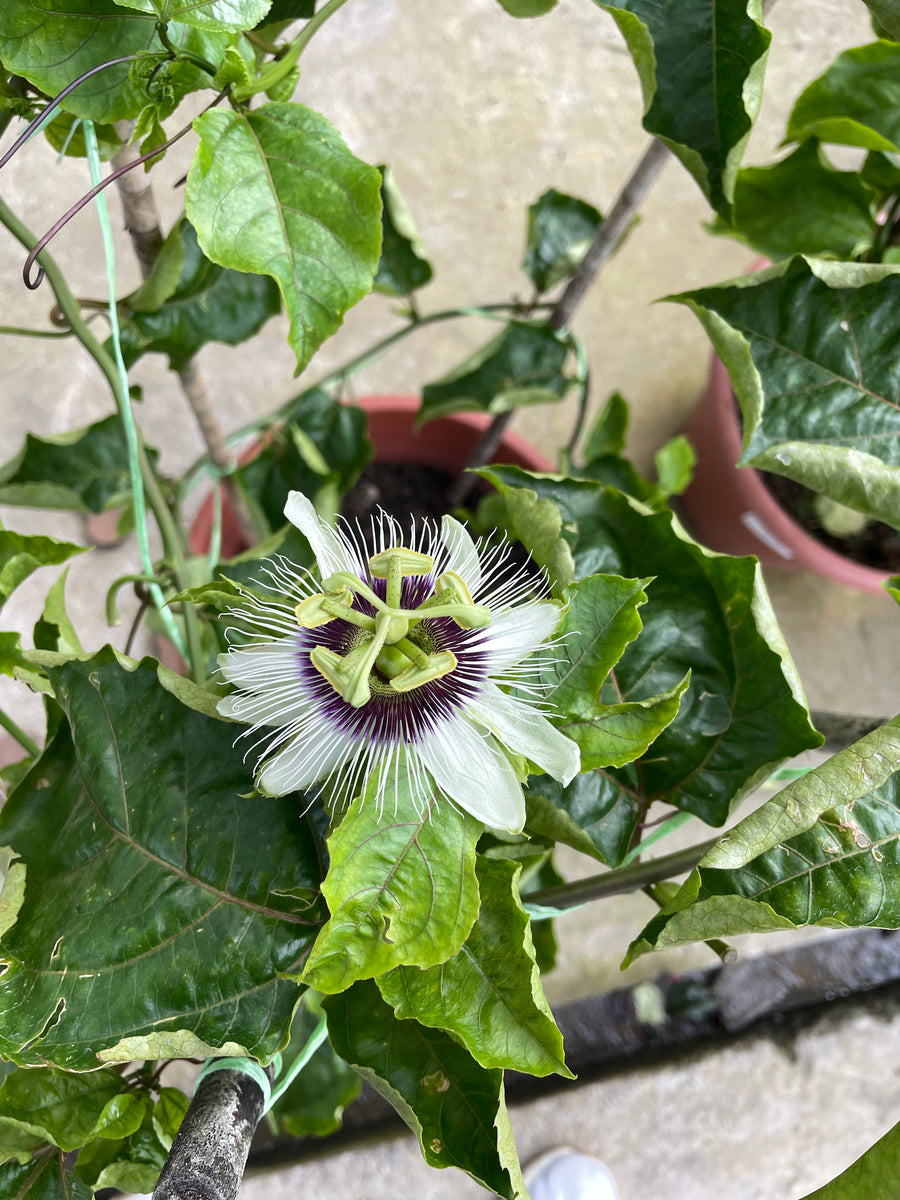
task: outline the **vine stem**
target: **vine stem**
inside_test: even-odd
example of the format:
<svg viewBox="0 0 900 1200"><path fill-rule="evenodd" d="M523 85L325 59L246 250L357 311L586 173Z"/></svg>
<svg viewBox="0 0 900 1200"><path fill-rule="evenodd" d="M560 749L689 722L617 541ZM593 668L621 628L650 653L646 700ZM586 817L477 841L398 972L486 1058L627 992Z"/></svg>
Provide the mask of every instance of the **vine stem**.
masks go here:
<svg viewBox="0 0 900 1200"><path fill-rule="evenodd" d="M647 861L639 861L623 868L609 870L593 876L529 893L523 897L524 903L562 909L571 908L592 900L642 889L693 869L708 850L718 842L717 838Z"/></svg>
<svg viewBox="0 0 900 1200"><path fill-rule="evenodd" d="M8 732L22 747L30 756L35 757L40 753L39 747L4 710L0 708L0 726Z"/></svg>
<svg viewBox="0 0 900 1200"><path fill-rule="evenodd" d="M601 223L588 250L554 307L548 320L549 327L557 333L567 328L575 312L635 217L670 153L664 143L655 138L650 144L622 189L607 217ZM490 461L495 454L515 410L510 410L495 417L474 448L466 465L466 471L457 478L448 493L448 502L452 508L463 502L478 481L472 470ZM577 441L577 432L570 443Z"/></svg>
<svg viewBox="0 0 900 1200"><path fill-rule="evenodd" d="M95 362L106 380L114 397L118 400L120 385L117 366L92 333L82 316L79 303L72 294L59 267L46 250L41 250L39 262L53 291L60 309L64 314L74 335ZM166 553L172 562L177 583L180 589L188 587L187 573L181 533L165 501L155 474L149 463L143 445L138 445L138 460L148 502L159 527ZM0 197L0 222L29 253L37 243L37 239ZM195 625L196 615L191 608L185 608L185 621L188 638L188 652L199 647L199 632ZM196 674L201 671L202 665L199 658L192 664Z"/></svg>

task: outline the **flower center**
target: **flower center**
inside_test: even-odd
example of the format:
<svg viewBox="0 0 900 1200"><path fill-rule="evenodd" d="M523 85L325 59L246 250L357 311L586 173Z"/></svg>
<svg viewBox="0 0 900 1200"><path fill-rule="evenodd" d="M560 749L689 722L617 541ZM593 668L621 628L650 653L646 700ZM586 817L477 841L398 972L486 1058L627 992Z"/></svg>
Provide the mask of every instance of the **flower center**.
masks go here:
<svg viewBox="0 0 900 1200"><path fill-rule="evenodd" d="M464 581L454 571L447 571L436 580L433 590L414 610L401 607L403 578L430 575L435 566L432 557L402 546L392 547L369 558L368 565L372 579L385 579L385 599L381 599L364 581L349 572L338 572L323 581L323 592L308 597L294 609L300 627L310 630L337 619L358 627L352 650L342 655L321 645L310 650L310 663L351 707L360 708L371 699L373 682L380 693L384 691L384 680L397 693L408 692L450 674L457 666L456 656L448 650L428 653L433 641L425 629L416 629L420 622L441 617L450 618L463 629L485 628L491 621L490 609L475 604ZM354 600L358 595L376 611L374 617L354 607Z"/></svg>

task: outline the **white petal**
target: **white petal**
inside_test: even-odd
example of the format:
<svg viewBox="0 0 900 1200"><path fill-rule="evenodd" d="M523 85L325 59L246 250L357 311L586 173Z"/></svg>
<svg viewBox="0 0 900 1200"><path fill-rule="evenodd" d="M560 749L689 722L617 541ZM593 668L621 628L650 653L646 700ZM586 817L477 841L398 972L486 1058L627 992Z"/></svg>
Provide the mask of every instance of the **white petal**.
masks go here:
<svg viewBox="0 0 900 1200"><path fill-rule="evenodd" d="M475 595L481 584L481 568L478 554L474 543L465 526L454 518L445 514L442 518L441 536L448 554L448 560L442 570L451 570L463 579L471 595Z"/></svg>
<svg viewBox="0 0 900 1200"><path fill-rule="evenodd" d="M504 693L489 681L476 700L467 702L467 710L496 736L498 740L515 752L523 755L565 785L571 781L580 769L580 751L576 743L556 729L550 722L530 705Z"/></svg>
<svg viewBox="0 0 900 1200"><path fill-rule="evenodd" d="M490 827L519 833L524 826L525 810L523 793L511 764L492 738L483 734L468 718L461 714L440 724L413 747L439 788L459 806Z"/></svg>
<svg viewBox="0 0 900 1200"><path fill-rule="evenodd" d="M302 718L310 711L311 701L302 693L297 685L287 685L258 694L243 692L225 697L218 702L217 709L220 715L251 725L265 725L280 727Z"/></svg>
<svg viewBox="0 0 900 1200"><path fill-rule="evenodd" d="M345 733L341 733L325 721L320 721L317 728L307 727L303 734L295 738L284 748L265 761L257 780L257 789L265 795L278 796L297 790L303 790L328 776L343 760L352 746L354 739Z"/></svg>
<svg viewBox="0 0 900 1200"><path fill-rule="evenodd" d="M297 680L297 650L293 639L285 638L275 642L232 649L219 655L218 662L220 670L225 679L241 688L258 691Z"/></svg>
<svg viewBox="0 0 900 1200"><path fill-rule="evenodd" d="M548 602L539 602L528 606L508 610L494 617L483 635L483 648L489 656L489 673L494 674L518 663L532 653L549 638L561 619L561 611L555 604Z"/></svg>
<svg viewBox="0 0 900 1200"><path fill-rule="evenodd" d="M300 531L311 545L323 580L338 571L345 571L359 576L361 565L342 538L318 516L314 507L307 497L299 491L290 491L283 513Z"/></svg>

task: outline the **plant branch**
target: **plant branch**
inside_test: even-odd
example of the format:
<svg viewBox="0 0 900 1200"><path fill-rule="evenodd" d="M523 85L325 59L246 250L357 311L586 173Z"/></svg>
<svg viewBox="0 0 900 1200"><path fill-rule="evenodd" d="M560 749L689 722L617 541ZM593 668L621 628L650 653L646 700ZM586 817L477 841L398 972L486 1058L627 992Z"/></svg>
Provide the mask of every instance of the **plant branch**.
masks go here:
<svg viewBox="0 0 900 1200"><path fill-rule="evenodd" d="M250 99L254 94L267 91L274 87L290 74L296 65L304 49L322 26L347 0L329 0L326 4L309 20L294 40L281 51L276 60L266 66L252 83L235 86L232 90L232 96L237 103Z"/></svg>
<svg viewBox="0 0 900 1200"><path fill-rule="evenodd" d="M654 138L621 191L607 217L602 221L588 250L553 309L548 320L549 327L558 333L567 328L575 312L636 215L670 153L664 143ZM454 483L448 494L448 501L452 507L463 502L478 481L471 470L491 461L515 410L510 410L495 417L473 450L466 466L470 473L461 475Z"/></svg>
<svg viewBox="0 0 900 1200"><path fill-rule="evenodd" d="M527 903L561 909L573 907L592 900L638 890L693 869L708 850L719 841L718 837L655 859L636 862L624 868L614 869L579 880L529 893L523 898Z"/></svg>
<svg viewBox="0 0 900 1200"><path fill-rule="evenodd" d="M0 726L8 732L22 747L30 756L35 757L40 753L39 747L4 710L0 707Z"/></svg>

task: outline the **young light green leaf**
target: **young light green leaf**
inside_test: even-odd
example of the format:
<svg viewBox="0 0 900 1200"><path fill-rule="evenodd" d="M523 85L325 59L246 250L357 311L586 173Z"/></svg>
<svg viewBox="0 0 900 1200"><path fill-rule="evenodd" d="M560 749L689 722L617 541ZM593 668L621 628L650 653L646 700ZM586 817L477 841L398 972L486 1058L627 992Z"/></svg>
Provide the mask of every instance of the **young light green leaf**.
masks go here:
<svg viewBox="0 0 900 1200"><path fill-rule="evenodd" d="M378 262L381 238L380 173L351 154L335 129L322 116L298 104L272 102L246 112L207 111L194 124L201 140L187 179L186 210L206 256L222 266L273 277L280 288L290 322L289 341L296 354L299 374L320 344L338 328L345 312L370 290Z"/></svg>
<svg viewBox="0 0 900 1200"><path fill-rule="evenodd" d="M372 978L402 963L414 967L432 967L454 956L467 937L478 914L478 887L475 871L475 846L483 825L449 803L432 800L420 816L410 802L404 815L402 803L396 816L381 812L373 782L364 794L355 799L328 840L330 866L322 888L331 917L318 936L301 977L305 984L327 994L342 991L358 979Z"/></svg>
<svg viewBox="0 0 900 1200"><path fill-rule="evenodd" d="M27 868L26 884L14 925L3 934L2 959L8 965L0 978L0 1052L21 1065L52 1065L91 1071L99 1062L175 1056L204 1057L218 1049L269 1059L282 1044L296 999L296 985L285 976L298 970L323 915L317 903L322 851L300 796L251 803L252 773L233 744L234 727L187 708L160 685L155 659L123 666L109 647L91 658L73 659L46 668L67 720L0 812L0 841L13 847ZM152 930L143 918L151 907L155 915Z"/></svg>
<svg viewBox="0 0 900 1200"><path fill-rule="evenodd" d="M842 52L826 72L802 92L795 105L788 124L785 140L798 141L813 138L826 142L858 146L877 151L897 152L900 147L900 82L897 77L900 66L900 46L894 42L881 41Z"/></svg>
<svg viewBox="0 0 900 1200"><path fill-rule="evenodd" d="M644 102L644 128L669 146L695 178L712 205L723 217L728 215L738 163L759 108L765 60L771 35L761 24L761 6L758 0L694 0L614 0L608 3L596 0L615 20L628 45L640 79Z"/></svg>
<svg viewBox="0 0 900 1200"><path fill-rule="evenodd" d="M599 211L591 205L575 197L549 189L528 210L526 251L522 266L540 294L547 291L576 271L603 219Z"/></svg>
<svg viewBox="0 0 900 1200"><path fill-rule="evenodd" d="M196 232L187 220L182 220L173 230L166 242L164 265L132 295L120 304L121 342L126 365L130 366L145 353L166 353L172 370L183 370L202 346L212 341L236 345L254 335L268 319L280 312L280 295L277 284L266 275L223 269L204 256L198 244ZM169 282L175 261L181 263L176 285L169 292ZM149 307L151 300L166 293L165 298L155 310ZM173 239L181 246L179 254Z"/></svg>
<svg viewBox="0 0 900 1200"><path fill-rule="evenodd" d="M390 167L382 166L382 220L383 234L381 255L373 285L375 291L394 296L405 296L428 283L433 275L433 269L426 257L412 216L395 182Z"/></svg>
<svg viewBox="0 0 900 1200"><path fill-rule="evenodd" d="M822 1187L807 1195L803 1200L877 1200L882 1196L889 1200L884 1187L892 1187L889 1181L900 1178L900 1122L891 1129L840 1175ZM900 7L898 7L898 27L900 27Z"/></svg>
<svg viewBox="0 0 900 1200"><path fill-rule="evenodd" d="M45 1068L36 1070L16 1070L6 1077L0 1087L0 1121L34 1135L67 1151L76 1150L91 1138L98 1135L110 1108L123 1091L123 1079L119 1073L111 1069L75 1074ZM130 1134L140 1123L143 1113L142 1108L135 1121L120 1122L124 1131Z"/></svg>
<svg viewBox="0 0 900 1200"><path fill-rule="evenodd" d="M29 433L20 452L0 468L0 502L15 505L97 513L120 505L130 497L130 478L127 447L118 415L112 415L87 427L44 438ZM149 449L151 460L157 461L157 451Z"/></svg>
<svg viewBox="0 0 900 1200"><path fill-rule="evenodd" d="M715 868L703 859L667 907L654 918L630 947L626 963L653 949L716 937L805 926L899 928L900 920L900 763L894 758L894 773L865 795L852 796L853 788L834 790L832 807L823 812L805 831L766 850L737 869ZM843 800L849 790L852 799Z"/></svg>
<svg viewBox="0 0 900 1200"><path fill-rule="evenodd" d="M657 475L656 498L657 503L679 495L686 490L691 481L696 461L696 454L691 444L684 435L676 435L662 446L654 455L654 463Z"/></svg>
<svg viewBox="0 0 900 1200"><path fill-rule="evenodd" d="M708 331L728 370L744 416L744 444L740 462L783 475L848 506L893 525L900 524L900 415L893 358L883 348L900 337L900 271L895 267L826 262L798 257L765 271L719 286L670 297L691 307Z"/></svg>
<svg viewBox="0 0 900 1200"><path fill-rule="evenodd" d="M117 5L145 13L165 22L176 22L202 29L227 32L249 30L264 20L271 6L271 0L116 0Z"/></svg>
<svg viewBox="0 0 900 1200"><path fill-rule="evenodd" d="M79 1154L75 1167L78 1177L96 1192L111 1187L129 1194L151 1194L166 1158L168 1148L161 1136L155 1109L146 1095L132 1096L132 1100L141 1102L141 1120L135 1129L115 1140L107 1138L93 1140L86 1144ZM177 1093L181 1099L179 1109L183 1119L189 1099L181 1093ZM162 1089L170 1098L174 1089ZM166 1106L172 1108L172 1100L167 1097Z"/></svg>
<svg viewBox="0 0 900 1200"><path fill-rule="evenodd" d="M484 1068L506 1067L540 1076L555 1073L572 1078L564 1060L562 1040L543 993L534 954L529 921L519 898L518 879L522 864L479 857L477 871L481 901L478 917L462 949L443 965L423 970L401 965L375 980L382 994L400 1019L412 1018L422 1024L451 1033Z"/></svg>
<svg viewBox="0 0 900 1200"><path fill-rule="evenodd" d="M559 508L562 532L572 554L577 577L606 574L655 579L641 614L644 630L625 650L614 671L621 701L643 700L674 689L690 670L692 679L675 720L662 733L641 763L641 794L647 799L664 800L713 824L723 824L732 806L785 759L822 742L810 723L800 682L776 623L755 561L710 554L691 541L669 512L655 514L611 489L591 482L530 474L514 467L494 467L490 476L505 488L523 487Z"/></svg>
<svg viewBox="0 0 900 1200"><path fill-rule="evenodd" d="M458 411L478 411L497 414L522 405L557 402L563 398L572 382L563 369L568 353L567 344L547 325L539 325L513 320L500 333L457 368L439 381L425 385L422 392L422 405L417 421L420 426L435 417Z"/></svg>
<svg viewBox="0 0 900 1200"><path fill-rule="evenodd" d="M398 1021L372 981L361 981L339 995L327 997L324 1002L331 1041L338 1053L390 1102L418 1138L426 1162L435 1167L457 1166L504 1200L525 1200L526 1195L505 1104L502 1070L482 1067L444 1031L429 1028L413 1020Z"/></svg>
<svg viewBox="0 0 900 1200"><path fill-rule="evenodd" d="M12 1160L21 1165L25 1165L31 1160L35 1152L43 1143L44 1139L17 1127L0 1122L0 1165Z"/></svg>

